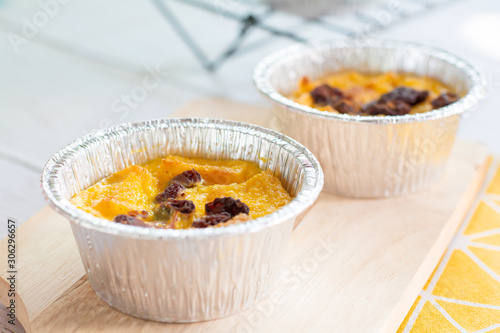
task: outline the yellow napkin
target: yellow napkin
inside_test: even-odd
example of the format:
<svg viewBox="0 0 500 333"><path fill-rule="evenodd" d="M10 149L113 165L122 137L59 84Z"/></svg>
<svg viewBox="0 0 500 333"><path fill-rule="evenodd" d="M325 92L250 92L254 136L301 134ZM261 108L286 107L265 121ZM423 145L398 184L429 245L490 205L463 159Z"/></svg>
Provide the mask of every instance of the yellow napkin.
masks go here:
<svg viewBox="0 0 500 333"><path fill-rule="evenodd" d="M446 253L416 300L399 329L397 333L436 332L487 332L500 333L500 165L498 160L492 163L487 176L486 181L466 220L455 236Z"/></svg>

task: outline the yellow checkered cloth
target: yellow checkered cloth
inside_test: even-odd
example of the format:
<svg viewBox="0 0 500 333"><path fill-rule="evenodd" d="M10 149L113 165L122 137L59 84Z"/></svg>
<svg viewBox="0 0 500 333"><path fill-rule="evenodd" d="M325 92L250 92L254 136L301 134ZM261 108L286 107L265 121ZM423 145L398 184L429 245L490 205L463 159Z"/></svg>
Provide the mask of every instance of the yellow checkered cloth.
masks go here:
<svg viewBox="0 0 500 333"><path fill-rule="evenodd" d="M399 329L397 333L436 332L475 332L479 333L488 332L500 333L500 166L498 161L494 161L491 165L483 188L465 222L455 236L446 253L416 300Z"/></svg>

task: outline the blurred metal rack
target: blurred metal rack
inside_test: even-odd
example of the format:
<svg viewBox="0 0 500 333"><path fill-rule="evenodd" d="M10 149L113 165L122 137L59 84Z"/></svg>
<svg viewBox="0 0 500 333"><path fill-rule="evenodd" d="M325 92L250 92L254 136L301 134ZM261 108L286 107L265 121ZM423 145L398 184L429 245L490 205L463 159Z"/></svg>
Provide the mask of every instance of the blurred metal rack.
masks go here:
<svg viewBox="0 0 500 333"><path fill-rule="evenodd" d="M255 48L259 44L241 46L250 29L259 29L277 37L286 38L296 42L307 42L315 39L308 36L304 36L297 32L301 28L313 26L338 34L340 38L356 38L369 37L375 33L379 32L399 23L403 23L410 18L427 14L436 9L463 0L386 0L378 5L355 11L351 13L339 14L331 14L311 18L307 18L287 13L287 15L295 17L300 23L292 29L286 29L277 25L267 23L275 16L284 13L261 1L250 0L151 0L159 11L175 30L206 70L214 71L222 65L227 59ZM210 59L198 43L186 29L182 21L178 18L170 7L172 1L190 5L205 10L210 13L240 22L239 33L215 59Z"/></svg>

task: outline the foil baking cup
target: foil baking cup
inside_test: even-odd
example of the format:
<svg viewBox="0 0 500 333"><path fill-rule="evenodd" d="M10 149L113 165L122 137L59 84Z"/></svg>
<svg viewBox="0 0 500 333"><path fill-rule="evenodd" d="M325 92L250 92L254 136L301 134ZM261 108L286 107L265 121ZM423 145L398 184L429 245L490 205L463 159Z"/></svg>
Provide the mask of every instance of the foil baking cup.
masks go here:
<svg viewBox="0 0 500 333"><path fill-rule="evenodd" d="M486 89L486 80L478 70L463 60L442 50L407 42L375 40L351 40L292 46L269 56L257 65L253 77L256 88L277 107L273 122L275 128L304 144L319 160L325 175L325 190L338 195L359 198L375 198L401 195L423 189L437 180L442 174L453 144L462 113L472 108L484 96ZM437 78L464 97L448 106L424 113L381 117L339 114L322 111L296 103L285 97L296 90L299 79L305 75L315 80L348 68L365 73L381 73L389 71L404 72Z"/></svg>
<svg viewBox="0 0 500 333"><path fill-rule="evenodd" d="M169 119L132 123L100 131L75 141L62 149L53 156L44 168L41 181L44 194L50 205L59 213L69 219L88 279L96 293L107 303L118 310L137 317L166 322L194 322L227 316L247 308L269 292L277 278L296 217L314 203L323 185L323 173L315 157L299 143L279 133L253 125L233 121L186 118L182 119ZM270 170L278 177L293 199L289 204L268 215L241 224L218 228L176 230L147 228L125 225L98 218L73 206L68 199L103 178L130 165L140 164L169 154L218 160L238 159L256 162L263 170Z"/></svg>

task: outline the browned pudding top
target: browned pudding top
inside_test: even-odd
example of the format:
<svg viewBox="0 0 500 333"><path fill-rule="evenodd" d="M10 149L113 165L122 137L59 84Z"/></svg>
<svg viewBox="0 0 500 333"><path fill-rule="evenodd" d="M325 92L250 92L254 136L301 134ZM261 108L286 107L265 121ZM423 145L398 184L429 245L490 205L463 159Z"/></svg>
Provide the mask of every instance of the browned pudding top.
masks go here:
<svg viewBox="0 0 500 333"><path fill-rule="evenodd" d="M324 111L353 115L374 116L389 116L422 113L448 105L457 101L460 97L444 84L434 78L416 76L412 74L388 73L373 75L364 74L354 71L347 71L332 75L320 80L313 81L304 76L299 82L299 89L289 97L298 103Z"/></svg>
<svg viewBox="0 0 500 333"><path fill-rule="evenodd" d="M123 224L146 227L176 229L218 227L236 224L270 214L290 202L291 198L278 179L271 172L261 170L254 162L232 160L216 161L201 159L193 159L177 156L167 156L142 165L133 165L115 173L75 195L71 200L75 206L96 216Z"/></svg>

